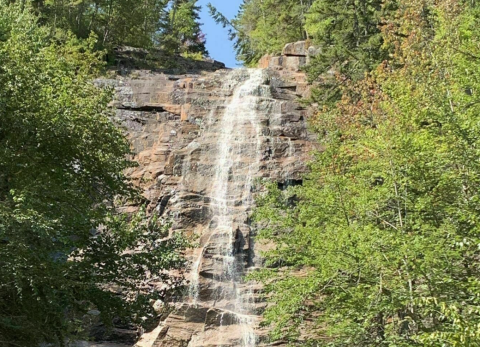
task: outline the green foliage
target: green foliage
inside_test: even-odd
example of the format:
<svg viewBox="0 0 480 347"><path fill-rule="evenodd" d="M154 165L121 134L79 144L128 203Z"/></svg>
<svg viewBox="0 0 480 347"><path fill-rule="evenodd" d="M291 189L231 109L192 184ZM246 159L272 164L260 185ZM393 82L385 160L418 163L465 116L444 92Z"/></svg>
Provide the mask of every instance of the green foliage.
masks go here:
<svg viewBox="0 0 480 347"><path fill-rule="evenodd" d="M244 2L241 6L240 11L233 23L238 30L242 32L244 36L248 37L249 50L238 52L241 59L247 62L257 62L265 53L280 53L286 43L301 40L304 36L304 32L302 27L303 15L305 8L298 0L273 0L259 1L251 0Z"/></svg>
<svg viewBox="0 0 480 347"><path fill-rule="evenodd" d="M319 87L314 93L314 100L322 104L328 104L339 100L342 89L338 86L348 80L357 81L364 78L365 74L373 69L382 61L388 58L389 46L384 44L381 32L381 27L386 24L387 17L396 9L395 1L373 0L374 1L346 0L337 1L331 0L315 0L307 13L306 26L307 30L313 38L313 44L321 48L319 53L313 60L307 69L309 76L312 81L322 76L322 82ZM326 77L329 70L339 75L336 79Z"/></svg>
<svg viewBox="0 0 480 347"><path fill-rule="evenodd" d="M303 40L319 48L317 53L306 68L310 81L317 82L310 101L322 105L334 105L346 90L340 87L348 81L359 81L382 61L388 58L393 47L385 43L381 30L389 23L390 17L397 7L396 0L374 0L370 1L350 0L335 1L331 0L289 1L281 0L244 0L236 18L230 22L209 3L210 14L217 22L230 29L230 39L234 40L238 59L244 61L246 65L254 66L264 54L279 54L286 43Z"/></svg>
<svg viewBox="0 0 480 347"><path fill-rule="evenodd" d="M0 346L36 346L43 341L62 346L66 338L80 333L79 317L94 306L101 310L103 322L108 325L114 315L129 319L140 319L139 312L149 315L148 297L141 286L149 276L160 276L160 280L177 282L164 274L164 270L182 268L181 252L187 244L179 238L161 242L168 227L155 220L146 223L142 213L130 219L115 213L114 198L134 199L136 194L122 172L133 164L127 160L129 144L111 119L107 104L112 99L111 91L98 89L92 82L102 66L102 56L93 50L95 38L82 42L70 34L64 41L51 41L48 28L39 26L36 18L28 9L0 0ZM165 294L153 291L152 295L158 298Z"/></svg>
<svg viewBox="0 0 480 347"><path fill-rule="evenodd" d="M197 53L203 56L209 56L205 46L205 37L200 28L199 18L200 19L199 13L201 8L197 4L197 0L174 0L171 8L167 14L168 21L168 25L163 28L157 38L159 45L167 51L173 53L186 53L193 54Z"/></svg>
<svg viewBox="0 0 480 347"><path fill-rule="evenodd" d="M309 75L312 81L322 76L322 88L315 93L316 100L325 103L338 100L340 94L339 83L334 79L326 78L327 73L332 70L341 75L343 79L359 80L380 62L388 57L388 46L384 46L381 29L389 15L396 7L395 1L374 0L370 1L348 0L335 1L331 0L244 0L236 18L230 21L209 4L211 16L221 25L230 27L230 38L234 40L238 58L248 65L255 65L264 54L279 54L286 43L307 39L321 50L308 68Z"/></svg>
<svg viewBox="0 0 480 347"><path fill-rule="evenodd" d="M477 188L479 183L479 132L480 48L479 33L480 10L476 3L451 0L442 2L403 0L399 5L395 18L383 31L382 40L396 49L389 62L383 63L361 82L350 80L341 85L341 100L331 107L325 107L312 122L327 150L316 155L303 186L281 191L275 186L269 186L269 193L259 200L256 218L261 228L260 238L277 246L265 255L270 268L252 276L265 282L271 304L265 315L267 324L273 324L272 339L286 338L296 346L480 346L480 295L478 259L480 255L480 196Z"/></svg>
<svg viewBox="0 0 480 347"><path fill-rule="evenodd" d="M170 54L187 52L208 55L205 46L205 39L200 29L199 14L200 7L196 5L196 0L68 0L15 0L22 4L31 3L40 18L39 23L49 28L50 34L61 40L65 40L71 31L78 39L86 39L93 33L98 38L95 48L112 50L117 46L124 45L143 48L163 48Z"/></svg>
<svg viewBox="0 0 480 347"><path fill-rule="evenodd" d="M209 3L210 12L214 19L219 23L225 26L230 26L234 29L231 33L231 39L235 40L235 48L237 52L238 59L243 61L248 65L254 65L266 53L279 54L286 43L300 40L306 38L306 34L303 27L304 23L304 16L306 11L310 5L311 1L307 0L302 1L294 0L244 0L235 19L229 21L223 16Z"/></svg>
<svg viewBox="0 0 480 347"><path fill-rule="evenodd" d="M166 10L169 0L144 0L140 1L132 0L40 0L32 2L41 17L41 22L49 27L52 33L58 36L64 36L66 32L71 31L79 38L87 39L92 31L98 36L100 46L109 48L119 45L128 45L147 48L152 46L155 33L160 29L162 13Z"/></svg>

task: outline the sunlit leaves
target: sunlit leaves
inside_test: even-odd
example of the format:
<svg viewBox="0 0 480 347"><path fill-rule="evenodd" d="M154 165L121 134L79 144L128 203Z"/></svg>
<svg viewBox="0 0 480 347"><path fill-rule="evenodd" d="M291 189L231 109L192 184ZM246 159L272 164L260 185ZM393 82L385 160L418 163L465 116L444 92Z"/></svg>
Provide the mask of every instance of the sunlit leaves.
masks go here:
<svg viewBox="0 0 480 347"><path fill-rule="evenodd" d="M303 186L284 191L270 187L270 193L260 200L256 216L261 229L260 237L276 244L276 248L266 253L267 264L278 269L259 274L257 278L266 282L272 305L265 315L267 322L273 324L275 338L289 338L293 344L317 346L480 346L478 276L480 198L478 194L479 174L478 130L480 107L478 102L479 74L478 5L454 0L439 3L404 0L400 2L396 13L382 29L382 40L395 49L389 59L370 72L361 82L344 81L340 73L335 77L342 82L339 102L322 109L311 122L326 150L316 156ZM288 204L294 195L296 204Z"/></svg>
<svg viewBox="0 0 480 347"><path fill-rule="evenodd" d="M181 236L165 240L169 225L155 219L149 219L143 214L127 217L116 214L114 199L134 202L138 196L122 172L133 164L126 159L130 153L130 146L121 131L111 119L111 112L107 106L112 97L111 91L97 88L93 83L103 65L103 56L94 50L95 36L83 41L70 34L61 39L52 39L47 28L41 27L28 6L23 11L19 5L8 5L9 1L0 1L0 346L37 346L43 342L50 342L57 346L63 346L67 338L79 338L82 331L82 316L92 308L100 309L102 322L109 325L114 317L139 322L141 317L154 318L148 299L161 299L171 289L179 286L183 278L169 277L167 270L183 268L182 251L187 244ZM149 286L154 281L165 286Z"/></svg>

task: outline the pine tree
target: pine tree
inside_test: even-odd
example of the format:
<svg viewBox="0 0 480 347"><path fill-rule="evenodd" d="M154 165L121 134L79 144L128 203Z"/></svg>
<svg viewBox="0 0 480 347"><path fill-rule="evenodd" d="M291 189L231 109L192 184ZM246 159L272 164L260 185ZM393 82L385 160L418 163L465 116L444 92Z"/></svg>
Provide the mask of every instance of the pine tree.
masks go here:
<svg viewBox="0 0 480 347"><path fill-rule="evenodd" d="M302 40L307 38L308 36L304 29L305 14L312 0L244 0L236 17L231 21L226 18L220 13L210 4L209 5L211 15L216 21L224 26L229 26L231 30L231 39L235 41L235 47L238 59L245 62L248 65L255 65L263 55L268 53L273 54L279 54L286 43Z"/></svg>
<svg viewBox="0 0 480 347"><path fill-rule="evenodd" d="M321 104L334 102L338 100L341 94L338 85L347 80L357 81L363 78L366 72L371 71L382 61L388 58L389 49L383 45L381 29L386 22L386 17L396 9L395 1L389 0L373 0L369 1L359 0L315 0L307 13L306 28L312 38L314 44L320 48L320 52L313 60L307 70L311 81L321 79L322 84L314 94L315 100ZM341 76L340 82L327 76L332 71Z"/></svg>
<svg viewBox="0 0 480 347"><path fill-rule="evenodd" d="M201 24L199 21L200 17L199 13L201 8L197 4L197 0L174 0L169 11L165 12L166 20L164 20L164 24L160 33L157 37L157 44L169 52L173 52L187 54L199 54L202 56L209 56L205 46L205 37L200 28Z"/></svg>
<svg viewBox="0 0 480 347"><path fill-rule="evenodd" d="M111 48L117 45L128 45L148 48L152 46L155 33L161 28L161 14L167 6L169 0L143 0L139 1L133 0L86 0L82 1L64 0L35 0L32 4L42 18L40 23L49 27L52 33L58 36L64 36L69 31L73 32L78 38L85 39L93 32L99 39L99 48Z"/></svg>

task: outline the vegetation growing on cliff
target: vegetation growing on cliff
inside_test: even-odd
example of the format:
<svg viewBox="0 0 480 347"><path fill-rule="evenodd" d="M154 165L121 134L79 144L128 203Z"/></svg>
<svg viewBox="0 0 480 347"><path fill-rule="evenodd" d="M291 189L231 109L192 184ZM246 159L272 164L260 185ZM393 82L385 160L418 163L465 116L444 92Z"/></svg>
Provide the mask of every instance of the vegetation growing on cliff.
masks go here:
<svg viewBox="0 0 480 347"><path fill-rule="evenodd" d="M373 35L372 56L386 58L383 62L372 60L361 68L367 71L363 79L345 78L343 73L337 72L341 98L338 102L323 106L312 120L312 124L326 150L316 155L303 186L282 191L273 185L259 203L255 216L261 228L260 238L276 244L276 248L266 253L267 264L272 268L258 273L255 277L266 282L271 304L265 315L266 321L274 326L273 339L286 338L297 346L480 346L480 268L478 264L480 237L479 153L480 27L480 7L477 2L460 0L428 1L403 0L397 2L395 12L385 20L379 21ZM332 27L331 35L344 36L343 27ZM385 57L381 50L391 46L391 54ZM330 1L315 1L326 6Z"/></svg>
<svg viewBox="0 0 480 347"><path fill-rule="evenodd" d="M48 28L50 34L58 38L64 38L70 32L80 39L87 39L93 32L98 38L95 48L110 49L120 45L125 45L143 48L162 48L168 53L200 53L206 55L205 40L199 28L199 8L196 0L81 0L18 0L9 2L16 2L24 6L32 5L39 17L39 23Z"/></svg>
<svg viewBox="0 0 480 347"><path fill-rule="evenodd" d="M312 38L311 43L321 48L318 53L312 60L307 69L310 81L316 81L319 76L325 76L328 72L333 71L341 76L341 78L324 78L313 93L313 99L323 105L338 101L345 89L340 86L348 82L362 80L366 72L372 71L382 60L387 59L390 51L390 45L386 44L381 33L381 28L396 9L396 1L375 0L371 1L345 0L318 0L313 2L306 15L305 26Z"/></svg>
<svg viewBox="0 0 480 347"><path fill-rule="evenodd" d="M139 322L152 316L149 298L160 298L164 293L153 290L143 291L144 284L153 274L174 285L175 279L164 275L164 270L179 269L183 266L182 251L186 245L183 239L162 240L168 227L155 220L145 221L141 214L130 219L115 212L114 198L133 201L137 196L122 171L133 164L126 159L130 152L128 143L121 132L111 120L107 104L112 98L111 92L94 87L93 81L102 66L101 55L93 50L95 39L80 41L74 35L53 39L48 27L41 26L27 6L22 9L20 4L8 5L6 1L0 0L0 347L20 346L25 347L37 346L43 341L62 347L68 337L81 337L82 315L94 308L101 311L100 319L108 326L115 316Z"/></svg>
<svg viewBox="0 0 480 347"><path fill-rule="evenodd" d="M167 51L187 54L199 54L200 57L208 55L205 45L205 35L200 31L199 14L200 8L197 4L197 1L187 0L176 0L171 7L166 13L167 17L163 22L161 31L157 35L156 39L159 45Z"/></svg>
<svg viewBox="0 0 480 347"><path fill-rule="evenodd" d="M231 39L235 41L238 59L253 67L264 54L280 54L286 43L302 40L306 40L310 44L321 48L307 68L310 81L316 81L320 75L324 77L322 83L313 92L313 100L322 104L335 103L340 97L343 89L339 86L350 80L356 81L362 79L365 73L371 70L391 53L391 46L384 43L381 28L396 9L396 1L375 0L371 1L349 0L244 0L237 17L230 21L220 14L213 6L209 4L211 15L220 23L231 28ZM333 70L342 75L342 79L329 79L324 76Z"/></svg>
<svg viewBox="0 0 480 347"><path fill-rule="evenodd" d="M210 3L208 6L211 14L215 20L225 26L230 28L231 39L235 41L235 46L237 54L237 58L249 65L255 65L264 54L271 53L273 54L280 53L283 47L287 43L307 38L304 28L306 11L310 7L312 0L245 0L241 5L237 16L230 21L221 14Z"/></svg>

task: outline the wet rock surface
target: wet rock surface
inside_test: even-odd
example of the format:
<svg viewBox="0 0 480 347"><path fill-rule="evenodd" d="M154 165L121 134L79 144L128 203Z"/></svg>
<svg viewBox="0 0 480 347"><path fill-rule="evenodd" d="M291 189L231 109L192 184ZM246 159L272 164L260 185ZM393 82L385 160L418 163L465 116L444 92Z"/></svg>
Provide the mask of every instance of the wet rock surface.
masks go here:
<svg viewBox="0 0 480 347"><path fill-rule="evenodd" d="M127 172L143 190L148 203L148 213L173 218L173 232L184 232L198 237L199 247L188 254L192 265L189 271L190 293L173 304L175 309L163 317L158 328L144 336L138 343L139 347L267 346L266 337L267 332L258 328L261 313L265 306L260 284L243 281L243 275L263 265L259 253L263 247L254 243L255 230L251 227L250 214L254 205L254 197L259 191L258 179L274 180L283 186L300 181L306 170L314 137L308 132L306 122L310 112L299 103L300 98L308 95L308 87L304 73L278 67L261 70L220 70L203 74L172 75L136 70L114 79L97 81L101 85L108 85L115 88L117 97L111 105L116 108L116 118L127 131L138 166ZM124 206L125 211L134 211L137 206ZM253 73L258 82L249 82ZM254 341L248 336L254 331Z"/></svg>

